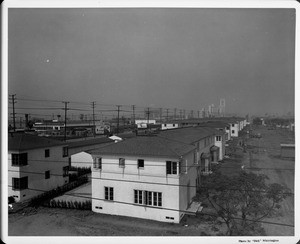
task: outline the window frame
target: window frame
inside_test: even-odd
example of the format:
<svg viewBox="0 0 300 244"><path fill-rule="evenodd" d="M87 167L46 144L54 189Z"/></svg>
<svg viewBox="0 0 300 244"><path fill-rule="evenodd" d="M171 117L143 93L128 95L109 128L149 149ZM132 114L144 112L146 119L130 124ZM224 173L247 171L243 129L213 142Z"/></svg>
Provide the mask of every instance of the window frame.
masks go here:
<svg viewBox="0 0 300 244"><path fill-rule="evenodd" d="M48 171L45 171L45 179L50 179L51 177L51 175L50 170L46 170Z"/></svg>
<svg viewBox="0 0 300 244"><path fill-rule="evenodd" d="M12 190L23 190L28 189L28 176L24 176L26 177L17 178L13 177L12 180Z"/></svg>
<svg viewBox="0 0 300 244"><path fill-rule="evenodd" d="M114 187L112 187L104 186L104 199L107 201L114 201Z"/></svg>
<svg viewBox="0 0 300 244"><path fill-rule="evenodd" d="M68 157L69 156L68 151L68 146L64 146L66 147L62 147L62 156L64 157Z"/></svg>
<svg viewBox="0 0 300 244"><path fill-rule="evenodd" d="M18 166L16 167L24 166L28 165L28 153L12 153L11 156L11 162L12 166Z"/></svg>
<svg viewBox="0 0 300 244"><path fill-rule="evenodd" d="M63 169L63 177L65 177L69 175L69 166L65 166L61 169Z"/></svg>
<svg viewBox="0 0 300 244"><path fill-rule="evenodd" d="M119 158L119 168L125 168L125 158Z"/></svg>
<svg viewBox="0 0 300 244"><path fill-rule="evenodd" d="M93 163L93 169L103 170L102 169L102 157L95 157Z"/></svg>
<svg viewBox="0 0 300 244"><path fill-rule="evenodd" d="M177 169L178 165L178 162L174 161L166 161L166 174L169 175L177 175L179 174L179 170Z"/></svg>
<svg viewBox="0 0 300 244"><path fill-rule="evenodd" d="M144 190L140 190L134 189L134 203L139 205L150 206L158 207L162 207L162 192L157 192Z"/></svg>
<svg viewBox="0 0 300 244"><path fill-rule="evenodd" d="M51 157L50 156L50 149L45 149L45 158Z"/></svg>
<svg viewBox="0 0 300 244"><path fill-rule="evenodd" d="M144 161L146 160L142 159L138 159L137 161L137 165L138 169L144 169ZM140 163L142 163L142 166L140 166Z"/></svg>

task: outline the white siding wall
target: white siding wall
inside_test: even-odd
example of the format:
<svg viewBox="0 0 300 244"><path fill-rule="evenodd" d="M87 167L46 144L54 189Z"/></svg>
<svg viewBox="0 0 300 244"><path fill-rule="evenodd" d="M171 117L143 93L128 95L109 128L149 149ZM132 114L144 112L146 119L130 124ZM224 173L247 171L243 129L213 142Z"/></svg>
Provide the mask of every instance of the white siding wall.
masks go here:
<svg viewBox="0 0 300 244"><path fill-rule="evenodd" d="M96 212L108 214L119 215L149 219L167 222L173 222L178 223L180 220L180 214L178 210L180 209L179 198L179 188L178 186L180 175L166 175L166 161L180 161L176 158L170 159L148 158L140 157L140 159L144 159L144 169L137 169L137 161L138 157L125 157L125 168L119 168L119 157L114 157L110 156L102 158L102 170L98 170L92 169L92 194L93 198L99 198L92 200L92 210ZM145 205L134 205L134 190L144 190L162 193L162 207L157 207L153 208ZM104 187L114 187L114 202L99 199L104 199ZM193 153L191 152L188 158L189 163L193 157ZM171 217L175 219L168 219L165 217ZM194 196L193 191L190 197ZM168 210L170 209L174 209L178 211ZM98 208L102 206L102 210Z"/></svg>
<svg viewBox="0 0 300 244"><path fill-rule="evenodd" d="M71 165L77 167L86 167L91 168L92 166L93 159L91 155L85 152L81 152L73 155L71 155Z"/></svg>
<svg viewBox="0 0 300 244"><path fill-rule="evenodd" d="M36 149L27 151L23 151L28 153L28 165L24 166L12 166L11 153L19 153L17 152L9 152L8 157L8 186L8 196L17 196L16 201L21 201L29 199L46 191L50 190L63 185L68 182L68 177L63 177L63 167L68 165L68 157L62 157L62 146L58 147L51 147L46 149L50 149L50 157L45 158L45 149ZM12 190L12 178L14 177L19 178L28 176L28 189L21 190ZM45 180L45 171L50 170L50 178ZM38 189L36 190L29 190L31 189Z"/></svg>
<svg viewBox="0 0 300 244"><path fill-rule="evenodd" d="M239 123L230 123L230 129L231 137L238 137L239 127Z"/></svg>
<svg viewBox="0 0 300 244"><path fill-rule="evenodd" d="M178 124L174 124L166 123L167 124L162 124L161 127L162 130L164 130L177 128L180 126Z"/></svg>

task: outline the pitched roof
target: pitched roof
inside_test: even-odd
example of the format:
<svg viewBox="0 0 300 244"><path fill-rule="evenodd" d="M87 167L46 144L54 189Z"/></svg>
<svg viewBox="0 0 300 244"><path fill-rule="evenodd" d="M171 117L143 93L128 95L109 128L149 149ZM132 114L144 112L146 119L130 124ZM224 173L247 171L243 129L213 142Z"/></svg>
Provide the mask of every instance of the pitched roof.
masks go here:
<svg viewBox="0 0 300 244"><path fill-rule="evenodd" d="M69 148L73 148L85 146L100 144L107 143L113 143L115 142L111 139L106 137L99 137L101 138L96 138L84 140L69 142L68 141Z"/></svg>
<svg viewBox="0 0 300 244"><path fill-rule="evenodd" d="M8 135L8 150L13 151L21 151L35 149L40 148L44 148L58 146L67 145L67 143L56 140L34 135L23 133L12 133Z"/></svg>
<svg viewBox="0 0 300 244"><path fill-rule="evenodd" d="M215 135L217 131L216 130L212 128L202 127L185 127L187 128L182 128L170 130L161 131L159 135L159 137L170 139L182 142L189 144L191 144L211 135Z"/></svg>
<svg viewBox="0 0 300 244"><path fill-rule="evenodd" d="M99 155L121 155L140 156L163 157L175 157L177 158L195 149L195 147L191 145L177 141L167 139L156 136L140 136L129 139L110 145L100 148L89 151L89 153Z"/></svg>

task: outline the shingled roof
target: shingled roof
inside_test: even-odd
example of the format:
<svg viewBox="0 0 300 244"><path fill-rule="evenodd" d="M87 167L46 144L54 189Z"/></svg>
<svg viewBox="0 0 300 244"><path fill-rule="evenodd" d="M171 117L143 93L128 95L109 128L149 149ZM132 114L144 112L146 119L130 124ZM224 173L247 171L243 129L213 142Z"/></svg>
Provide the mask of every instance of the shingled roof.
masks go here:
<svg viewBox="0 0 300 244"><path fill-rule="evenodd" d="M110 145L100 148L88 151L90 154L99 155L123 155L136 156L169 157L177 158L186 154L191 151L195 149L195 147L191 145L181 142L155 136L139 136L134 138L129 139Z"/></svg>
<svg viewBox="0 0 300 244"><path fill-rule="evenodd" d="M13 133L8 135L8 150L11 151L21 151L34 149L51 147L58 146L67 145L66 143L56 140L29 134L23 133Z"/></svg>
<svg viewBox="0 0 300 244"><path fill-rule="evenodd" d="M217 134L218 133L216 129L204 127L187 127L183 128L178 129L161 131L159 135L159 137L170 139L178 141L185 143L190 144L194 143L206 137Z"/></svg>

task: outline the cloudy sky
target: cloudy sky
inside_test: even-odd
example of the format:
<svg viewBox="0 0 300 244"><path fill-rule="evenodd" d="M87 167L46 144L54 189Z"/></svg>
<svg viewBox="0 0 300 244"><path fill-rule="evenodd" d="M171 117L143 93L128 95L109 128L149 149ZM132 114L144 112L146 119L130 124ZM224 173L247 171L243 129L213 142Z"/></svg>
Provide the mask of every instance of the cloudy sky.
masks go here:
<svg viewBox="0 0 300 244"><path fill-rule="evenodd" d="M66 101L90 102L94 101L107 104L122 104L171 108L193 109L198 110L211 104L218 104L220 98L226 98L226 112L245 114L285 113L294 110L294 78L295 12L291 9L8 9L8 94L15 94L21 98L52 99Z"/></svg>

